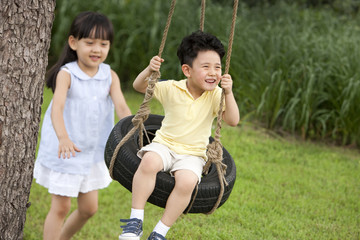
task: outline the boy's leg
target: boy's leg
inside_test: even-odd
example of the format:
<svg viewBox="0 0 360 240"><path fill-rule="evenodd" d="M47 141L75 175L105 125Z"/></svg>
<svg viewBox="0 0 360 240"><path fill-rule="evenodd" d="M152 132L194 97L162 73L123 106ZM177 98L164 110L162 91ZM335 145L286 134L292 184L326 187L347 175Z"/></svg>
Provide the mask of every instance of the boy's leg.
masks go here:
<svg viewBox="0 0 360 240"><path fill-rule="evenodd" d="M194 189L199 180L198 176L191 170L184 169L182 170L178 170L174 172L175 182L175 186L168 199L165 207L165 211L162 217L161 222L165 224L166 226L171 227L176 220L181 215L188 205L191 199L191 196Z"/></svg>
<svg viewBox="0 0 360 240"><path fill-rule="evenodd" d="M122 234L119 236L119 240L139 240L142 234L143 211L146 203L148 199L153 191L155 187L156 177L159 171L163 170L163 161L159 154L149 151L145 152L138 168L134 175L133 179L132 190L132 209L130 219L126 220L121 219L122 222L126 223L126 225L122 226L123 230Z"/></svg>
<svg viewBox="0 0 360 240"><path fill-rule="evenodd" d="M60 240L64 240L71 239L72 236L82 228L89 218L93 216L97 212L98 206L98 191L94 190L87 193L79 193L78 200L77 198L78 204L78 209L72 212L71 214L65 222L61 232Z"/></svg>
<svg viewBox="0 0 360 240"><path fill-rule="evenodd" d="M164 213L161 220L158 223L149 237L149 239L165 239L166 234L169 229L178 218L184 211L188 205L191 199L192 193L196 185L201 181L201 177L203 169L205 162L203 158L195 156L187 155L180 155L175 153L171 153L174 159L171 169L172 174L175 178L175 185L168 199L166 204Z"/></svg>
<svg viewBox="0 0 360 240"><path fill-rule="evenodd" d="M136 172L134 175L132 186L132 209L144 209L145 205L147 201L154 189L156 180L157 173L163 169L163 162L161 158L157 153L153 152L146 152L144 155Z"/></svg>
<svg viewBox="0 0 360 240"><path fill-rule="evenodd" d="M180 215L181 215L188 205L190 201L192 193L195 187L199 180L199 178L192 170L182 169L174 172L175 181L175 185L168 199L165 207L165 211L161 219L155 227L153 231L150 235L148 239L165 239L167 232Z"/></svg>
<svg viewBox="0 0 360 240"><path fill-rule="evenodd" d="M65 219L67 215L70 210L71 205L71 201L70 197L68 197L52 194L52 198L50 211L49 211L45 220L44 226L43 237L44 240L48 240L59 239L60 233Z"/></svg>

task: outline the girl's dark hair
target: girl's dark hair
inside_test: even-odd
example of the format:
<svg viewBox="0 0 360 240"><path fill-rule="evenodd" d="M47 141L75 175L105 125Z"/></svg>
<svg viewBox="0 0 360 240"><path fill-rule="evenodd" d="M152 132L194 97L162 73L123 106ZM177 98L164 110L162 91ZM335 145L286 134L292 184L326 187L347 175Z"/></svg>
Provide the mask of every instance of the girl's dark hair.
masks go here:
<svg viewBox="0 0 360 240"><path fill-rule="evenodd" d="M225 54L225 50L223 45L219 39L213 35L203 32L199 30L199 31L194 32L188 36L184 38L178 48L177 53L181 65L187 64L191 67L194 59L195 59L200 51L205 51L209 50L214 51L218 53L221 60Z"/></svg>
<svg viewBox="0 0 360 240"><path fill-rule="evenodd" d="M108 40L112 43L114 34L112 24L108 18L104 15L99 13L87 11L88 12L83 12L77 15L73 21L68 34L68 37L72 36L77 39L88 38L92 38ZM53 65L47 73L46 84L47 87L52 89L53 93L55 91L56 83L56 78L58 73L63 65L70 62L75 61L78 59L77 55L75 51L71 49L67 42L64 47L60 57L57 62Z"/></svg>

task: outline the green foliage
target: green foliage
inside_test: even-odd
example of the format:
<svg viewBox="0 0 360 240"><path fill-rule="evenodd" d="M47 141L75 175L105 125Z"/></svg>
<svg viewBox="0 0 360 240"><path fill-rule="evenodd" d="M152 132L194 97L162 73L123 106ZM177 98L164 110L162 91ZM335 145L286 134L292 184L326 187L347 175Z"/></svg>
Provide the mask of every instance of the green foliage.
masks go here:
<svg viewBox="0 0 360 240"><path fill-rule="evenodd" d="M360 2L357 0L242 0L241 2L245 3L247 7L266 7L270 5L274 5L285 2L285 3L292 4L296 4L300 6L315 8L321 8L325 7L330 8L335 11L342 14L354 14L358 13L360 5ZM214 0L217 2L224 2L227 0Z"/></svg>
<svg viewBox="0 0 360 240"><path fill-rule="evenodd" d="M273 7L250 9L244 9L241 14L239 27L236 36L237 42L232 59L232 74L234 78L236 87L235 91L243 114L248 118L262 122L267 128L278 129L300 134L305 138L324 139L331 139L342 144L355 144L360 145L360 132L359 117L360 105L355 103L360 100L360 83L358 67L360 63L358 40L360 36L360 29L355 20L339 16L328 10L299 9L296 5L279 4Z"/></svg>
<svg viewBox="0 0 360 240"><path fill-rule="evenodd" d="M138 73L147 65L153 55L158 54L160 44L168 13L170 5L170 1L164 1L160 0L148 1L133 0L91 1L92 2L58 0L55 15L55 19L53 31L53 37L50 51L51 61L54 61L62 49L63 44L66 42L66 36L72 20L79 12L88 10L97 11L107 15L114 25L115 35L115 40L109 55L107 62L117 71L124 84L129 86ZM177 47L183 37L199 28L200 16L200 3L188 0L182 0L177 3L166 43L163 56L166 60L166 64L161 68L165 78L166 73L170 72L171 78L181 78L181 68L176 56Z"/></svg>
<svg viewBox="0 0 360 240"><path fill-rule="evenodd" d="M234 81L234 93L240 107L243 122L258 122L268 128L298 134L305 138L330 141L344 145L360 145L359 103L360 97L360 84L358 69L360 65L359 50L360 29L357 15L341 14L347 12L335 10L335 5L344 9L360 5L353 0L323 2L316 5L325 7L306 8L306 4L292 4L281 0L268 4L249 8L245 1L241 1L237 21L230 71ZM50 63L56 59L64 44L69 26L74 16L81 11L92 10L104 13L112 20L115 30L115 40L107 61L119 75L124 88L130 88L133 79L148 63L151 57L157 54L171 1L156 0L150 1L131 0L85 1L72 1L58 0L57 4L50 55ZM199 28L200 10L200 1L181 0L177 3L162 57L166 60L161 69L163 79L179 79L183 78L176 54L177 47L183 37ZM208 0L206 8L205 31L215 33L227 48L232 12L232 1L218 0Z"/></svg>

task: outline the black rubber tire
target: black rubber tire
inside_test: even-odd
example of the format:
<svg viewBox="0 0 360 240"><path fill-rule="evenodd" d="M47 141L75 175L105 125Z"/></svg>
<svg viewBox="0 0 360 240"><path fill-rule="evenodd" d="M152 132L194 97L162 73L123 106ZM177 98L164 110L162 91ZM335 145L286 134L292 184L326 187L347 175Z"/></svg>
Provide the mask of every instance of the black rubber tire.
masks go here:
<svg viewBox="0 0 360 240"><path fill-rule="evenodd" d="M140 160L136 154L139 148L138 140L139 136L137 131L119 150L114 166L113 178L131 192L132 186L132 182L133 176L139 166ZM198 192L192 207L189 211L189 213L206 213L210 212L217 201L220 191L220 186L216 167L212 165L207 175L202 177L201 182L198 187ZM154 190L148 200L148 202L160 207L164 208L167 200L175 184L174 178L167 173L159 172L157 176L156 185ZM114 151L114 150L123 137L133 128L132 121L133 116L129 116L119 121L114 127L108 139L105 149L105 161L108 168ZM234 161L226 149L223 147L223 162L227 165L227 169L225 177L229 185L225 187L223 196L219 208L228 198L234 185L236 178L236 167ZM163 116L151 114L144 124L147 131L153 133L160 128ZM148 144L148 142L144 136L144 145ZM210 137L210 142L214 139Z"/></svg>

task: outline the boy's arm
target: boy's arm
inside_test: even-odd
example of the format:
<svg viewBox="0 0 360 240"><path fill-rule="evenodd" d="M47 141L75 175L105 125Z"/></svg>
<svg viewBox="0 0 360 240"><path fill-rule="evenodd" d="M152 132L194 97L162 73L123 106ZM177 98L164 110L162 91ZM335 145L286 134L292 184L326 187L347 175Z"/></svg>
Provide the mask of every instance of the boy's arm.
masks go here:
<svg viewBox="0 0 360 240"><path fill-rule="evenodd" d="M121 119L132 114L127 104L122 92L120 84L120 80L117 74L112 70L111 71L112 81L110 89L110 95L114 104L116 113L119 119Z"/></svg>
<svg viewBox="0 0 360 240"><path fill-rule="evenodd" d="M235 126L239 123L240 117L238 106L234 97L232 89L232 84L233 82L231 77L229 74L225 74L222 78L221 82L221 86L225 91L225 101L226 107L224 112L223 113L223 118L226 123L231 126Z"/></svg>
<svg viewBox="0 0 360 240"><path fill-rule="evenodd" d="M152 72L157 71L159 71L161 64L164 60L161 58L157 56L154 56L151 60L149 65L137 76L133 83L133 86L136 91L143 93L145 93L148 85L148 83L146 80L146 78L150 76Z"/></svg>

